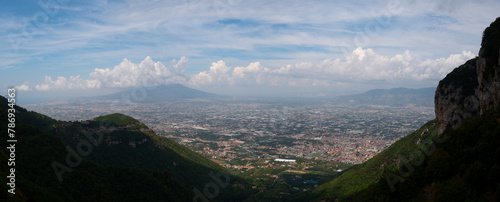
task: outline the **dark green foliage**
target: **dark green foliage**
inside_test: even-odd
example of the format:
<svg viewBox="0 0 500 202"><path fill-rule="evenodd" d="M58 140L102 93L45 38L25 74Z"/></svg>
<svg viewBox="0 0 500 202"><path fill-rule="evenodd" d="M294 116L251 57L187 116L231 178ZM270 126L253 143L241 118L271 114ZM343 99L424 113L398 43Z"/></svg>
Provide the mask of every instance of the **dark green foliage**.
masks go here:
<svg viewBox="0 0 500 202"><path fill-rule="evenodd" d="M455 88L461 87L463 97L467 97L469 95L473 95L476 88L477 88L478 84L477 76L476 65L477 58L473 58L468 61L464 64L457 68L456 68L440 81L438 86L449 86L447 85L455 86ZM440 92L441 96L446 92Z"/></svg>
<svg viewBox="0 0 500 202"><path fill-rule="evenodd" d="M384 188L389 186L382 177L379 181L363 191L358 195L352 197L358 199L367 198L388 197L391 201L410 200L414 199L423 200L428 200L428 197L434 197L436 201L487 201L490 196L494 196L498 190L498 183L500 179L500 167L497 163L496 152L500 146L500 109L495 112L489 111L475 119L464 124L456 130L448 130L445 135L451 137L444 142L436 145L436 149L430 157L425 162L422 166L414 166L415 170L404 182L396 184L396 192L391 192L388 188ZM421 176L422 172L426 173Z"/></svg>
<svg viewBox="0 0 500 202"><path fill-rule="evenodd" d="M494 198L498 201L500 201L500 183L499 181L496 187L496 191L494 195Z"/></svg>
<svg viewBox="0 0 500 202"><path fill-rule="evenodd" d="M16 195L7 194L6 177L0 179L0 201L182 201L191 201L194 195L193 187L202 191L207 183L215 183L208 173L227 172L224 168L194 152L166 138L158 136L146 126L133 118L120 114L115 114L99 117L89 122L67 122L57 121L37 113L29 112L22 108L16 107L16 160ZM242 199L246 197L249 192L245 191L246 182L235 176L229 174L230 182L227 187L221 188L216 200ZM88 155L82 155L82 161L74 167L67 165L66 158L69 153L65 146L77 151L82 142L91 142L85 134L91 134L96 138L102 134L102 141L96 145L92 145L90 150L85 146L83 150L90 151ZM5 98L0 96L0 130L1 134L7 134L7 102ZM53 162L57 162L73 171L63 173L61 183L57 178L56 173L51 166ZM1 162L7 162L9 151L5 150L7 143L4 138L0 143L0 158ZM8 167L6 163L1 163L0 168L0 175L7 176ZM236 188L232 186L234 183L242 185Z"/></svg>
<svg viewBox="0 0 500 202"><path fill-rule="evenodd" d="M401 139L379 154L368 161L345 172L339 177L319 187L308 199L321 200L319 199L350 201L411 201L415 199L419 201L427 201L431 197L438 201L487 201L489 197L498 197L500 176L499 156L500 146L500 110L486 112L481 116L464 124L456 130L448 130L442 136L437 136L435 122L430 122L417 131ZM411 165L412 169L408 177L397 171L404 165ZM433 151L428 154L424 153L424 163L419 163L418 152L411 156L414 150L421 151ZM392 173L391 178L395 184L395 191L391 190L388 182L383 173ZM425 141L434 140L434 150ZM446 137L450 137L444 141L436 141L438 137ZM403 164L404 159L409 159L410 164ZM411 170L406 167L402 171ZM415 144L420 140L420 145Z"/></svg>
<svg viewBox="0 0 500 202"><path fill-rule="evenodd" d="M417 158L422 153L417 151L426 151L430 149L422 143L425 142L430 142L431 138L437 135L437 125L435 121L430 121L418 130L407 136L401 139L374 157L362 164L343 172L342 175L329 182L319 186L311 197L317 199L346 199L378 183L380 187L373 188L372 191L377 190L389 193L391 192L384 176L385 172L398 173L399 166L394 162L401 160L410 159L410 162L419 161ZM397 184L406 187L416 187L414 182ZM415 172L414 175L423 176L424 172ZM409 197L409 194L401 194L401 196ZM423 142L418 146L415 142Z"/></svg>
<svg viewBox="0 0 500 202"><path fill-rule="evenodd" d="M492 67L498 65L500 48L500 17L490 24L490 26L483 31L483 36L481 45L483 49L483 51L480 56L486 58L487 58L487 69L486 73L490 73L487 71L493 69Z"/></svg>
<svg viewBox="0 0 500 202"><path fill-rule="evenodd" d="M491 167L488 173L488 181L491 187L492 186L496 186L496 183L500 182L500 165L496 164L495 165Z"/></svg>
<svg viewBox="0 0 500 202"><path fill-rule="evenodd" d="M465 178L465 182L473 188L479 191L483 189L487 184L487 169L485 165L479 161L476 161L474 164L470 165L464 177Z"/></svg>
<svg viewBox="0 0 500 202"><path fill-rule="evenodd" d="M441 148L437 148L430 158L427 164L426 173L427 178L437 180L445 179L449 177L451 173L446 171L452 169L451 160L451 158L449 154Z"/></svg>
<svg viewBox="0 0 500 202"><path fill-rule="evenodd" d="M494 154L495 159L495 163L500 164L500 148L497 148Z"/></svg>
<svg viewBox="0 0 500 202"><path fill-rule="evenodd" d="M101 123L101 127L104 124L109 125L107 124L114 126L125 126L139 123L139 121L129 116L124 115L119 113L113 113L115 114L105 115L107 116L102 116L95 118L94 122Z"/></svg>
<svg viewBox="0 0 500 202"><path fill-rule="evenodd" d="M434 186L434 190L439 190L439 192L434 194L437 201L444 202L450 202L463 201L467 195L467 188L464 183L464 182L458 179L458 178L454 178L452 179L446 183L440 182L436 182Z"/></svg>

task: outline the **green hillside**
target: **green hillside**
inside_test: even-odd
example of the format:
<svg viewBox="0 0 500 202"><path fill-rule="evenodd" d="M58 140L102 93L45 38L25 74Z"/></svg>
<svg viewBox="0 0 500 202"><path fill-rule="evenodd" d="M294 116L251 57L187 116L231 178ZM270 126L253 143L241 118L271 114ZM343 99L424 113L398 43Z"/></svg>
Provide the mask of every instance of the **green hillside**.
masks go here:
<svg viewBox="0 0 500 202"><path fill-rule="evenodd" d="M217 164L186 148L169 139L158 136L146 126L133 118L120 114L114 114L83 122L71 122L57 121L47 116L16 107L16 167L16 195L8 194L7 178L0 178L0 201L164 201L192 201L196 193L192 190L196 189L203 193L206 184L212 183L219 186L218 193L211 189L211 197L218 200L234 200L245 198L245 181L233 175ZM0 132L7 135L7 100L0 96L0 116L5 118L0 119ZM7 142L3 139L0 143L0 161L7 162L9 153ZM7 176L10 168L6 163L1 163L0 175ZM224 181L227 178L229 182L221 185L217 180Z"/></svg>
<svg viewBox="0 0 500 202"><path fill-rule="evenodd" d="M405 182L399 182L395 184L394 191L390 189L386 180L382 178L375 184L358 195L353 197L354 200L361 201L376 198L382 201L410 200L414 199L418 201L427 201L431 200L438 201L500 201L500 137L500 110L495 111L489 111L480 117L464 124L456 130L450 130L444 134L450 138L441 144L436 144L436 149L429 158L426 158L424 163L420 166L414 166L414 170L408 178L403 178Z"/></svg>
<svg viewBox="0 0 500 202"><path fill-rule="evenodd" d="M396 142L388 148L383 151L379 154L362 164L354 167L346 171L339 177L331 181L320 186L314 190L313 195L318 199L334 199L338 198L342 199L347 198L371 186L379 181L384 175L385 171L393 171L399 169L398 162L410 160L416 156L412 154L427 150L433 138L437 138L437 125L435 121L430 121L419 129Z"/></svg>
<svg viewBox="0 0 500 202"><path fill-rule="evenodd" d="M109 125L114 126L124 126L136 124L139 124L139 121L129 116L124 115L119 113L109 114L111 115L100 116L98 117L93 120L95 123L104 122L108 122Z"/></svg>
<svg viewBox="0 0 500 202"><path fill-rule="evenodd" d="M437 137L437 125L435 121L431 121L418 130L398 141L376 156L366 162L347 171L337 178L317 188L309 198L309 200L334 200L339 199L343 201L410 201L414 199L418 201L429 201L430 197L438 201L483 201L500 200L500 137L500 110L490 111L482 116L467 123L455 130L450 130Z"/></svg>

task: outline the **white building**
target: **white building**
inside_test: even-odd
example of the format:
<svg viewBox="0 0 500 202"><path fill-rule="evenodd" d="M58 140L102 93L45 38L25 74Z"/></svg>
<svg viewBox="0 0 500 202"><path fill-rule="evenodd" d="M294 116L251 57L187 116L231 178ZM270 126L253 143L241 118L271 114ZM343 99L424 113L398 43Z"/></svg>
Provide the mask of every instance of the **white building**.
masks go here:
<svg viewBox="0 0 500 202"><path fill-rule="evenodd" d="M295 163L297 161L294 159L282 159L278 158L273 161L282 162L291 162Z"/></svg>

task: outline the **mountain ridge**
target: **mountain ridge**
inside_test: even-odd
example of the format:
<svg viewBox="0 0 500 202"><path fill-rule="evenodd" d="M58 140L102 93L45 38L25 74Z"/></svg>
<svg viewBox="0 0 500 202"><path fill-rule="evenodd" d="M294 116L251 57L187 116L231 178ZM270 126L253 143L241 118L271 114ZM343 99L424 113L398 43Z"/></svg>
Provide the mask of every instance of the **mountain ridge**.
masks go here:
<svg viewBox="0 0 500 202"><path fill-rule="evenodd" d="M405 106L411 104L419 106L426 106L430 107L434 106L433 103L435 89L434 87L414 89L408 88L398 87L400 88L382 89L375 89L359 94L338 96L333 99L334 102L346 104L353 104L376 105L387 105L391 106L400 107Z"/></svg>
<svg viewBox="0 0 500 202"><path fill-rule="evenodd" d="M122 100L134 102L155 103L159 102L172 101L191 99L208 99L226 97L221 95L210 93L203 91L187 87L183 85L177 83L175 84L170 84L157 86L143 87L138 87L114 93L107 95L92 97L93 99L104 100Z"/></svg>

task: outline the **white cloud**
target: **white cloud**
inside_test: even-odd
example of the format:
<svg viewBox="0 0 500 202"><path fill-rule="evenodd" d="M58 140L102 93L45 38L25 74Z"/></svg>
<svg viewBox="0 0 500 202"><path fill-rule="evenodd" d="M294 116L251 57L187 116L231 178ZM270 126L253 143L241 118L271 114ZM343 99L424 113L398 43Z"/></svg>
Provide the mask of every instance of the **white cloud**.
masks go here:
<svg viewBox="0 0 500 202"><path fill-rule="evenodd" d="M469 51L462 51L462 54L453 54L446 58L441 58L433 60L429 59L421 62L418 66L421 71L413 75L413 78L417 80L432 79L439 79L443 78L452 70L456 67L464 63L476 55Z"/></svg>
<svg viewBox="0 0 500 202"><path fill-rule="evenodd" d="M453 54L446 58L430 59L423 61L413 56L408 50L403 53L390 57L377 54L371 49L356 48L350 55L343 59L327 59L318 64L306 63L301 63L272 69L264 66L259 62L251 63L245 67L238 67L232 68L227 66L224 61L220 61L213 63L209 71L203 71L193 76L189 83L191 86L204 88L209 88L215 86L234 86L234 87L251 85L256 86L282 86L286 87L295 86L304 86L308 87L323 86L336 86L342 84L343 87L348 83L366 82L375 81L382 81L388 83L401 83L402 86L407 81L416 82L440 81L448 72L470 59L476 56L469 51L464 51L459 54Z"/></svg>
<svg viewBox="0 0 500 202"><path fill-rule="evenodd" d="M203 71L193 76L189 82L190 85L195 86L216 85L226 85L230 82L229 80L230 76L228 74L230 67L226 66L225 62L221 60L217 62L213 62L208 72L207 71Z"/></svg>
<svg viewBox="0 0 500 202"><path fill-rule="evenodd" d="M26 82L25 83L19 86L15 86L14 88L20 91L27 91L31 90L29 86L29 84L30 83Z"/></svg>
<svg viewBox="0 0 500 202"><path fill-rule="evenodd" d="M173 83L180 83L193 87L207 90L212 89L242 88L291 87L314 88L319 87L327 88L341 86L347 86L358 83L369 83L374 81L385 84L396 84L400 86L408 82L417 83L423 83L436 82L443 78L447 73L476 55L466 51L444 58L421 60L408 50L390 57L378 54L372 49L364 49L358 47L344 58L328 59L316 64L306 62L275 68L267 67L258 62L251 63L247 66L233 67L228 66L223 60L213 62L209 69L190 76L185 72L185 66L188 61L185 57L172 61L172 66L168 67L160 62L155 62L148 56L141 62L137 64L125 59L113 68L100 69L96 68L90 75L91 79L83 79L78 76L72 76L68 79L64 77L59 77L54 81L47 75L44 83L34 86L38 90L89 89L152 86ZM30 89L25 84L23 88Z"/></svg>
<svg viewBox="0 0 500 202"><path fill-rule="evenodd" d="M189 77L185 72L185 64L189 61L183 56L179 61L173 60L174 64L172 68L168 68L160 62L154 62L148 55L141 63L137 64L133 63L127 59L125 59L118 65L111 69L107 68L103 69L96 68L90 75L91 79L83 79L79 76L70 76L69 79L60 76L54 82L50 76L46 76L44 82L35 86L36 89L41 91L52 90L90 89L98 89L102 87L113 88L145 86L153 86L172 83L186 83Z"/></svg>
<svg viewBox="0 0 500 202"><path fill-rule="evenodd" d="M78 75L76 76L70 76L68 80L67 78L61 76L57 78L54 82L50 76L46 76L45 79L44 83L36 85L35 88L36 89L40 91L55 90L71 90L92 89L97 89L101 87L101 82L97 80L87 80L83 79Z"/></svg>
<svg viewBox="0 0 500 202"><path fill-rule="evenodd" d="M270 69L261 65L260 62L255 62L250 64L246 67L235 67L232 73L232 83L243 84L251 84L249 85L268 83L270 78Z"/></svg>
<svg viewBox="0 0 500 202"><path fill-rule="evenodd" d="M160 62L155 62L148 56L140 64L135 64L126 59L112 69L100 69L96 68L95 71L90 74L91 77L98 81L102 82L105 87L123 87L146 86L152 86L175 82L182 83L186 83L187 76L185 73L184 67L187 60L183 57L171 68L175 71L172 73L165 65Z"/></svg>
<svg viewBox="0 0 500 202"><path fill-rule="evenodd" d="M412 55L408 50L401 54L398 54L390 58L376 53L371 49L367 49L357 48L352 54L346 57L345 61L328 59L318 66L333 76L338 76L350 78L357 81L380 80L398 81L411 80L420 81L428 79L433 80L440 80L449 72L454 68L462 64L476 55L469 51L464 51L460 54L455 54L451 55L447 58L441 58L433 60L430 59L422 61Z"/></svg>

